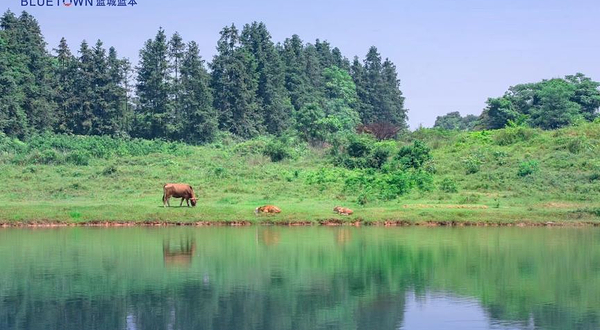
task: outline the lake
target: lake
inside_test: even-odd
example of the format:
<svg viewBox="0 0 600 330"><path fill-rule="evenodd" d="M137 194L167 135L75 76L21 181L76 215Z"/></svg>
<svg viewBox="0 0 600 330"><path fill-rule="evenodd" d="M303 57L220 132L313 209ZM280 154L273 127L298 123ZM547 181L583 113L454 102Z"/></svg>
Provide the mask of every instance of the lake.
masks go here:
<svg viewBox="0 0 600 330"><path fill-rule="evenodd" d="M224 227L202 228L102 228L0 229L0 329L394 329L600 329L600 230L593 228L490 228L272 227L255 226L239 228Z"/></svg>

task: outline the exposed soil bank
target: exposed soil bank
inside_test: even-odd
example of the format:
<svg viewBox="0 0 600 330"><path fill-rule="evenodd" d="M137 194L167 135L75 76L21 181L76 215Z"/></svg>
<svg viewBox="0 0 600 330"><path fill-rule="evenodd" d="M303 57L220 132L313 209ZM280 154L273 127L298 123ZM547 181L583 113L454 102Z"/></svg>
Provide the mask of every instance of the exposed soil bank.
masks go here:
<svg viewBox="0 0 600 330"><path fill-rule="evenodd" d="M364 226L403 227L415 226L426 227L600 227L600 221L549 221L545 222L527 221L503 222L468 221L419 221L397 220L375 221L328 219L316 221L275 221L271 220L251 221L246 220L234 221L204 221L192 222L170 221L129 221L125 222L113 221L64 222L56 221L7 222L0 222L0 228L43 228L66 227L185 227L194 227L225 226L232 227L257 225L262 226L353 226L357 227Z"/></svg>

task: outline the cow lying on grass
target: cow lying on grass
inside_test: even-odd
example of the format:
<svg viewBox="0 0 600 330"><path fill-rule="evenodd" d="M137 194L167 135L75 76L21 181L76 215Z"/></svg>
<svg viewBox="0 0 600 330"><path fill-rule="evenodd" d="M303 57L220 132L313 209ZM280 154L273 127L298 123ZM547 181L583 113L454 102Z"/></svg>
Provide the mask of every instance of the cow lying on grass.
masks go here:
<svg viewBox="0 0 600 330"><path fill-rule="evenodd" d="M261 206L256 208L255 210L255 214L258 215L260 213L280 213L281 211L278 207L271 205L264 205L266 206Z"/></svg>
<svg viewBox="0 0 600 330"><path fill-rule="evenodd" d="M352 215L353 213L353 211L351 209L342 207L341 206L338 206L334 207L333 211L341 215Z"/></svg>
<svg viewBox="0 0 600 330"><path fill-rule="evenodd" d="M166 207L167 205L170 207L169 199L172 197L177 198L181 198L180 207L181 207L184 200L186 201L188 208L191 202L192 207L195 207L197 202L192 186L185 184L165 184L163 187L163 206Z"/></svg>

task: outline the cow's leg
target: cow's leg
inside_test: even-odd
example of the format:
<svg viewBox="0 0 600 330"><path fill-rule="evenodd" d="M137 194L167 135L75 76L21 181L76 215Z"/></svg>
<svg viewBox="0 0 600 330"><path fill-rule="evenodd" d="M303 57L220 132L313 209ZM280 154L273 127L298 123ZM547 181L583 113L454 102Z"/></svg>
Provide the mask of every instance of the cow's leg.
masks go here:
<svg viewBox="0 0 600 330"><path fill-rule="evenodd" d="M189 199L186 199L187 207L190 207Z"/></svg>
<svg viewBox="0 0 600 330"><path fill-rule="evenodd" d="M183 202L185 198L181 198L180 207L181 207Z"/></svg>

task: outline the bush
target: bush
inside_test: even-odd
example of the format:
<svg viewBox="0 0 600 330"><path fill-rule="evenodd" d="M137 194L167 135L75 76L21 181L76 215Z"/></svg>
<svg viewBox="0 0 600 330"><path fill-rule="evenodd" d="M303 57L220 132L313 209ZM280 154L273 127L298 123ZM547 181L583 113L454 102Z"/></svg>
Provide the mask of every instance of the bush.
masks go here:
<svg viewBox="0 0 600 330"><path fill-rule="evenodd" d="M524 126L510 126L503 129L497 130L495 137L494 137L497 144L503 146L511 145L515 143L527 141L533 138L536 134L536 130L532 128Z"/></svg>
<svg viewBox="0 0 600 330"><path fill-rule="evenodd" d="M441 190L447 193L454 193L458 192L457 186L455 181L452 179L448 178L444 178L440 183L439 186L440 190Z"/></svg>
<svg viewBox="0 0 600 330"><path fill-rule="evenodd" d="M89 164L91 157L89 153L85 151L74 151L70 153L66 156L66 161L71 164L81 166L85 166L89 165Z"/></svg>
<svg viewBox="0 0 600 330"><path fill-rule="evenodd" d="M537 160L529 160L521 163L520 163L518 171L518 176L523 177L531 175L539 171L539 164Z"/></svg>
<svg viewBox="0 0 600 330"><path fill-rule="evenodd" d="M265 146L264 154L270 158L272 162L278 162L283 160L287 158L291 158L292 152L289 147L282 142L278 140L272 140Z"/></svg>
<svg viewBox="0 0 600 330"><path fill-rule="evenodd" d="M398 153L395 158L401 165L403 169L407 169L411 168L415 169L419 169L427 162L432 159L431 153L431 149L421 141L415 140L412 146L406 146L402 147Z"/></svg>
<svg viewBox="0 0 600 330"><path fill-rule="evenodd" d="M567 143L566 147L571 153L576 154L587 151L590 151L594 149L593 145L589 142L587 138L580 136L577 137L573 139L572 139Z"/></svg>
<svg viewBox="0 0 600 330"><path fill-rule="evenodd" d="M376 142L371 136L365 135L350 135L345 142L342 142L341 152L338 152L338 148L333 149L334 153L338 153L334 157L333 161L334 165L341 166L351 169L365 169L367 168L380 169L387 163L390 156L393 152L395 146L395 142Z"/></svg>
<svg viewBox="0 0 600 330"><path fill-rule="evenodd" d="M470 156L462 160L465 167L466 174L474 174L480 171L481 166L482 164L482 160L478 157L474 156Z"/></svg>

